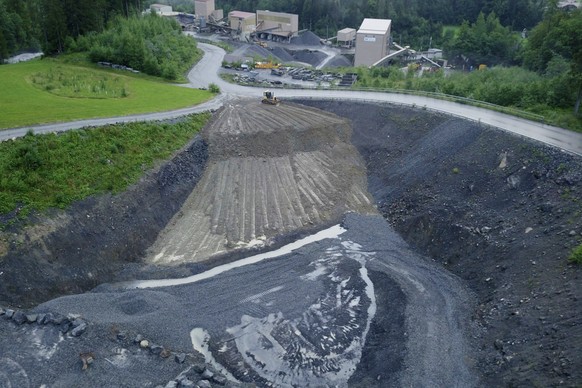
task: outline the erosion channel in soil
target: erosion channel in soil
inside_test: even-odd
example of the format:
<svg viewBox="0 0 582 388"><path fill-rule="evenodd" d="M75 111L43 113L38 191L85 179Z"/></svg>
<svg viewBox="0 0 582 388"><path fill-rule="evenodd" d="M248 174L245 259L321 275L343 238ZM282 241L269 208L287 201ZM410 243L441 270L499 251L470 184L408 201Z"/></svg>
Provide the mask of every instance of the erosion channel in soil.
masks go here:
<svg viewBox="0 0 582 388"><path fill-rule="evenodd" d="M574 386L581 381L580 267L566 263L569 251L580 242L582 230L582 163L580 158L472 122L412 108L347 102L298 101L272 106L244 100L225 106L194 141L122 195L96 197L78 203L65 212L31 218L32 228L15 224L1 235L0 255L0 382L17 386L108 386L114 381L122 386L286 386L551 386ZM270 250L340 223L343 232L268 259L218 273L204 271ZM132 279L184 278L198 273L201 280L188 284L132 290L122 289Z"/></svg>

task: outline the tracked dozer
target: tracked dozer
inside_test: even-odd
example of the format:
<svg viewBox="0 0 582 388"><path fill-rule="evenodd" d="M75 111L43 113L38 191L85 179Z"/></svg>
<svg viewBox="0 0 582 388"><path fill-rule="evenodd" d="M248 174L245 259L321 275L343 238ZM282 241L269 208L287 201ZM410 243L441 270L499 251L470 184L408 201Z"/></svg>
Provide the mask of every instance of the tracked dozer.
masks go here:
<svg viewBox="0 0 582 388"><path fill-rule="evenodd" d="M264 92L263 95L262 103L272 105L279 105L279 101L280 102L274 95L274 93L267 90L267 91Z"/></svg>

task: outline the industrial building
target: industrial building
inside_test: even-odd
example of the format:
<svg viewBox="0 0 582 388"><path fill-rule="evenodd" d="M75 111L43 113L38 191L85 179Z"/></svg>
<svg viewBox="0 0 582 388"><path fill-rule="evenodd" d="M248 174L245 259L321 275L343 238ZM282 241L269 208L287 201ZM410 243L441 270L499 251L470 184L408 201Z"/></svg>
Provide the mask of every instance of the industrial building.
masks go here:
<svg viewBox="0 0 582 388"><path fill-rule="evenodd" d="M244 34L249 33L254 31L256 26L256 14L247 12L239 11L231 11L228 15L229 24L232 29L239 32Z"/></svg>
<svg viewBox="0 0 582 388"><path fill-rule="evenodd" d="M194 4L195 8L195 12L197 19L206 21L213 20L219 20L224 17L222 9L216 10L215 7L215 0L195 0Z"/></svg>
<svg viewBox="0 0 582 388"><path fill-rule="evenodd" d="M386 56L389 51L391 20L387 19L377 19L365 18L356 34L356 49L354 66L370 66Z"/></svg>
<svg viewBox="0 0 582 388"><path fill-rule="evenodd" d="M351 47L353 44L356 37L356 29L350 28L345 28L343 29L338 31L337 34L337 43L340 45Z"/></svg>
<svg viewBox="0 0 582 388"><path fill-rule="evenodd" d="M152 4L150 7L150 11L160 15L172 14L173 12L172 6L167 5L163 4Z"/></svg>
<svg viewBox="0 0 582 388"><path fill-rule="evenodd" d="M195 6L195 14L196 14L198 18L203 17L206 19L210 16L215 9L215 1L213 0L195 0L194 4Z"/></svg>
<svg viewBox="0 0 582 388"><path fill-rule="evenodd" d="M276 12L272 12L267 10L257 10L256 15L256 30L258 35L262 38L270 39L285 38L289 39L290 38L298 35L298 14L293 14Z"/></svg>

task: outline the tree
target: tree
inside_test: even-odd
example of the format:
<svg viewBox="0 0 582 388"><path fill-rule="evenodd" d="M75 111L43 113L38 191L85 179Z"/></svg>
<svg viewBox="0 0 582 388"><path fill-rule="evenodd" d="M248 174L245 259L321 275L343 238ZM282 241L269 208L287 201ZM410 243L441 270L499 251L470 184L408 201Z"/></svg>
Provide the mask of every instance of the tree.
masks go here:
<svg viewBox="0 0 582 388"><path fill-rule="evenodd" d="M582 33L582 9L569 12L558 10L556 7L548 10L543 21L532 30L524 55L524 66L543 74L551 70L563 59L569 63L569 69L568 76L572 84L578 86L574 106L574 114L579 115L582 98Z"/></svg>
<svg viewBox="0 0 582 388"><path fill-rule="evenodd" d="M65 40L68 35L66 16L60 0L44 0L44 8L46 9L43 20L44 44L44 51L48 53L60 53L64 52Z"/></svg>
<svg viewBox="0 0 582 388"><path fill-rule="evenodd" d="M5 39L3 33L3 32L0 28L0 63L9 56L8 47Z"/></svg>
<svg viewBox="0 0 582 388"><path fill-rule="evenodd" d="M475 23L471 25L466 21L462 24L457 37L447 44L445 48L450 57L456 57L461 56L466 58L468 63L472 65L477 65L483 63L491 65L512 63L516 46L516 41L514 36L510 30L500 24L499 20L495 14L491 13L486 17L482 12L478 17Z"/></svg>

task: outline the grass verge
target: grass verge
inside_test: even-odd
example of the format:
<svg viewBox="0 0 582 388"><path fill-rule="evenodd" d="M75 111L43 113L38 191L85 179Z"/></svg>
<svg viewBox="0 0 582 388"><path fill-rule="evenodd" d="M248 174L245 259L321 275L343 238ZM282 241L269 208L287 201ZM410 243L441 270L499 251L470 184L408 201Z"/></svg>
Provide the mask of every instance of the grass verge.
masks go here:
<svg viewBox="0 0 582 388"><path fill-rule="evenodd" d="M5 66L0 66L0 84L3 90L0 94L0 104L2 111L0 118L0 129L92 118L124 116L133 114L165 111L193 106L212 98L213 94L209 91L180 87L139 74L73 65L54 59L46 59Z"/></svg>
<svg viewBox="0 0 582 388"><path fill-rule="evenodd" d="M5 225L12 219L27 215L32 209L41 211L50 208L65 208L73 202L95 194L108 192L119 193L135 182L158 161L166 159L183 146L203 127L210 117L209 113L189 116L180 122L172 124L153 122L126 123L71 131L60 134L36 135L29 133L25 137L0 143L0 216L0 226Z"/></svg>
<svg viewBox="0 0 582 388"><path fill-rule="evenodd" d="M570 262L575 264L582 265L582 243L572 250L572 251L569 257Z"/></svg>

